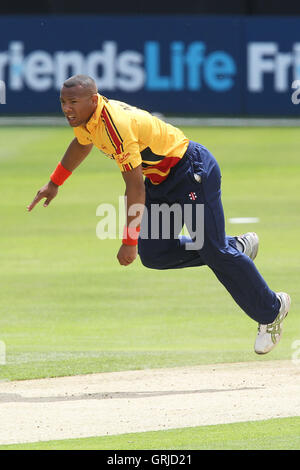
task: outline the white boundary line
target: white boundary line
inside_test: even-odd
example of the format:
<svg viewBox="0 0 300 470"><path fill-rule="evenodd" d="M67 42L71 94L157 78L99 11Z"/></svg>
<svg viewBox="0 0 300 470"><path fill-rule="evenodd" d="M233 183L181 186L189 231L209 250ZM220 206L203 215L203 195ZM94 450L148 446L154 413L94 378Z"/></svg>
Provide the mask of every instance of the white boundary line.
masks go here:
<svg viewBox="0 0 300 470"><path fill-rule="evenodd" d="M230 218L228 219L229 223L234 224L244 224L255 223L259 223L260 219L257 217L238 217L234 218Z"/></svg>
<svg viewBox="0 0 300 470"><path fill-rule="evenodd" d="M158 113L153 113L164 120L176 126L205 127L300 127L300 119L292 118L220 118L216 117L210 118L182 117L166 117ZM48 126L69 127L64 117L54 116L2 116L0 119L0 127L9 126Z"/></svg>

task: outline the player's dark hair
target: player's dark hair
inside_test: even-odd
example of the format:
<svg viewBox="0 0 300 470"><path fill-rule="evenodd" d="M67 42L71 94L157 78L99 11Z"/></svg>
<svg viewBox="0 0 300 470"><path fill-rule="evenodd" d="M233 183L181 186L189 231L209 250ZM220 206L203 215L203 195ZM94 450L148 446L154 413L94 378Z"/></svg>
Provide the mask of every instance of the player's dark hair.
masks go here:
<svg viewBox="0 0 300 470"><path fill-rule="evenodd" d="M79 74L71 77L66 80L63 84L64 87L69 88L76 86L80 86L94 93L97 93L97 87L96 83L94 79L86 75L84 75Z"/></svg>

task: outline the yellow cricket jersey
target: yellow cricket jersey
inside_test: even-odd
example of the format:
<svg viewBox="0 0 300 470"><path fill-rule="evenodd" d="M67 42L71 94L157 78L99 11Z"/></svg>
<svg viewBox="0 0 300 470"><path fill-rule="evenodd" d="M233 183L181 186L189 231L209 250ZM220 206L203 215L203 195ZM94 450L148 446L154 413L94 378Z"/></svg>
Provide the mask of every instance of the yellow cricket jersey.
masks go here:
<svg viewBox="0 0 300 470"><path fill-rule="evenodd" d="M129 171L141 164L143 173L154 184L158 184L165 180L169 174L171 169L183 156L187 149L190 140L176 127L166 123L147 112L118 101L108 99L98 93L98 104L95 112L86 125L73 128L75 135L80 144L86 145L92 143L106 155L115 160L122 172Z"/></svg>

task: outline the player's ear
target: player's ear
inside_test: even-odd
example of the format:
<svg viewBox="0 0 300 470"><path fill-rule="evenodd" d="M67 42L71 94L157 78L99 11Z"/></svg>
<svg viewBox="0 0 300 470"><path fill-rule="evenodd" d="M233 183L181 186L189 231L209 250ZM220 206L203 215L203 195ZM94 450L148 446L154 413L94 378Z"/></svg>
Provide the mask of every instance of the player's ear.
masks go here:
<svg viewBox="0 0 300 470"><path fill-rule="evenodd" d="M96 93L92 95L92 102L95 106L98 102L98 94Z"/></svg>

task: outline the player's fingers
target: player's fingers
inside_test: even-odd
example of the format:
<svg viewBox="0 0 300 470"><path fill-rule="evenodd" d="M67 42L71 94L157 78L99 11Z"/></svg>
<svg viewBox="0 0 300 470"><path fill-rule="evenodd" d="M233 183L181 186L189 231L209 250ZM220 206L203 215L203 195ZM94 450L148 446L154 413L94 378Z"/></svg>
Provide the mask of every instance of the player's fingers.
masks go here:
<svg viewBox="0 0 300 470"><path fill-rule="evenodd" d="M117 256L118 260L120 264L121 265L126 266L130 263L129 262L125 257L121 256Z"/></svg>
<svg viewBox="0 0 300 470"><path fill-rule="evenodd" d="M38 193L29 206L27 206L28 211L31 211L35 206L44 196L42 194Z"/></svg>
<svg viewBox="0 0 300 470"><path fill-rule="evenodd" d="M49 205L53 198L54 197L48 197L44 203L43 206L46 207Z"/></svg>

